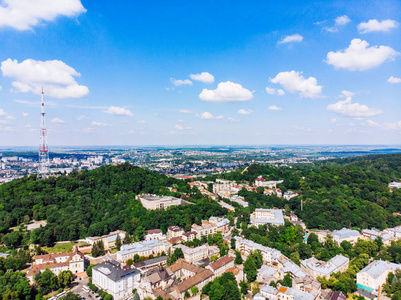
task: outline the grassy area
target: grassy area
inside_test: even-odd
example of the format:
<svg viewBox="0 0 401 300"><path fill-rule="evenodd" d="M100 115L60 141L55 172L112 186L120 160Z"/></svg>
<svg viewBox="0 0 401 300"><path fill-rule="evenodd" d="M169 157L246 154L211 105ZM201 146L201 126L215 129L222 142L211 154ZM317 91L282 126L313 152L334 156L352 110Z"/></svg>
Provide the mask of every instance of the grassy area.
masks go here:
<svg viewBox="0 0 401 300"><path fill-rule="evenodd" d="M58 243L53 247L43 247L44 250L49 253L55 253L70 252L72 251L74 246L78 244L76 243Z"/></svg>

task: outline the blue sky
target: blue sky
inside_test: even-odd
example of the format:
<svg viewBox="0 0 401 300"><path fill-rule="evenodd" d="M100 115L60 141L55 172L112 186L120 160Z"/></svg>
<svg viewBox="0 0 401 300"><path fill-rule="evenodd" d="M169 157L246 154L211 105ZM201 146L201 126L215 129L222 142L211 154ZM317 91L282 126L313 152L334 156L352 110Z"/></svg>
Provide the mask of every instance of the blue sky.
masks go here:
<svg viewBox="0 0 401 300"><path fill-rule="evenodd" d="M295 144L400 144L401 134L401 3L397 1L207 1L119 1L112 2L76 0L0 0L0 146L37 145L39 138L40 88L44 86L49 145L110 145Z"/></svg>

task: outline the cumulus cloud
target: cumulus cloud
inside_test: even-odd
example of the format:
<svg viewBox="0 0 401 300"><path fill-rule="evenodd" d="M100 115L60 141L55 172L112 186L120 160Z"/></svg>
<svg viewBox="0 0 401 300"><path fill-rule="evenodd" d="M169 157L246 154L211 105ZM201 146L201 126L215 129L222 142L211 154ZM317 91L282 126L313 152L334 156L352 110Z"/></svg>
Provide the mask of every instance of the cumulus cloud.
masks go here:
<svg viewBox="0 0 401 300"><path fill-rule="evenodd" d="M2 62L1 69L3 76L12 78L16 80L12 84L16 91L25 93L30 92L37 94L41 94L42 86L48 96L56 98L80 98L86 96L89 92L88 87L80 85L75 81L74 77L79 77L82 75L74 69L63 62L58 60L38 61L31 59L27 59L20 63L16 60L6 59L8 60Z"/></svg>
<svg viewBox="0 0 401 300"><path fill-rule="evenodd" d="M11 115L5 112L3 108L2 110L0 107L0 117L4 117L4 118L9 120L14 119L16 118Z"/></svg>
<svg viewBox="0 0 401 300"><path fill-rule="evenodd" d="M323 86L317 85L317 81L315 77L310 77L307 79L303 78L302 72L297 72L293 70L289 72L281 72L277 74L275 78L270 79L270 82L279 84L288 92L292 94L299 92L299 95L304 98L312 98L319 97L321 94Z"/></svg>
<svg viewBox="0 0 401 300"><path fill-rule="evenodd" d="M86 12L86 10L83 6L80 0L34 0L0 0L0 27L9 27L20 31L29 30L43 21L54 21L58 16L74 17Z"/></svg>
<svg viewBox="0 0 401 300"><path fill-rule="evenodd" d="M351 71L362 71L370 69L378 66L386 61L394 60L399 53L390 47L386 46L373 46L369 47L369 43L363 40L359 39L353 39L351 42L349 47L343 50L339 50L335 52L331 51L327 54L327 58L326 63L333 65L336 69L341 68L347 69Z"/></svg>
<svg viewBox="0 0 401 300"><path fill-rule="evenodd" d="M332 124L336 124L337 120L334 118L333 118L330 120Z"/></svg>
<svg viewBox="0 0 401 300"><path fill-rule="evenodd" d="M266 87L266 92L269 94L274 95L276 94L280 96L284 95L286 93L281 89L276 89L278 90L274 89L276 88Z"/></svg>
<svg viewBox="0 0 401 300"><path fill-rule="evenodd" d="M203 89L199 96L200 99L205 101L212 102L238 102L252 100L253 96L252 92L241 86L240 84L228 81L219 83L216 89L214 90Z"/></svg>
<svg viewBox="0 0 401 300"><path fill-rule="evenodd" d="M335 19L335 23L333 27L325 27L324 29L330 32L336 32L340 29L339 28L347 24L351 21L349 17L345 15L341 16L340 16Z"/></svg>
<svg viewBox="0 0 401 300"><path fill-rule="evenodd" d="M349 117L368 117L375 116L382 113L382 111L378 109L374 108L370 108L366 105L361 104L357 103L352 103L352 101L351 97L346 98L348 99L341 101L336 102L338 103L330 104L327 106L327 110L330 111L337 113L337 114Z"/></svg>
<svg viewBox="0 0 401 300"><path fill-rule="evenodd" d="M2 90L2 86L0 86L0 92Z"/></svg>
<svg viewBox="0 0 401 300"><path fill-rule="evenodd" d="M203 72L199 74L190 74L190 78L194 80L199 81L206 83L213 83L214 81L214 76L211 74L207 72Z"/></svg>
<svg viewBox="0 0 401 300"><path fill-rule="evenodd" d="M387 130L401 130L401 120L399 121L393 122L379 123L371 120L367 120L366 123L367 126L381 128Z"/></svg>
<svg viewBox="0 0 401 300"><path fill-rule="evenodd" d="M303 41L303 36L299 34L292 34L294 35L289 35L284 37L283 39L278 42L278 44L291 43L298 43Z"/></svg>
<svg viewBox="0 0 401 300"><path fill-rule="evenodd" d="M339 97L343 98L352 97L356 94L355 93L350 91L343 90L341 93L341 95Z"/></svg>
<svg viewBox="0 0 401 300"><path fill-rule="evenodd" d="M239 122L237 120L231 117L227 117L227 120L231 122Z"/></svg>
<svg viewBox="0 0 401 300"><path fill-rule="evenodd" d="M122 107L111 106L106 110L104 111L105 113L113 115L127 116L132 117L134 116L132 112L129 110Z"/></svg>
<svg viewBox="0 0 401 300"><path fill-rule="evenodd" d="M275 111L280 111L283 109L275 105L271 105L273 106L269 106L268 109L268 110Z"/></svg>
<svg viewBox="0 0 401 300"><path fill-rule="evenodd" d="M51 122L52 123L58 125L65 124L65 121L59 118L56 117L52 119Z"/></svg>
<svg viewBox="0 0 401 300"><path fill-rule="evenodd" d="M392 76L387 80L387 82L395 84L393 83L401 83L401 78L396 77Z"/></svg>
<svg viewBox="0 0 401 300"><path fill-rule="evenodd" d="M83 115L78 115L75 119L78 121L81 121L87 119L89 118Z"/></svg>
<svg viewBox="0 0 401 300"><path fill-rule="evenodd" d="M191 113L193 112L187 109L182 109L178 112L183 113Z"/></svg>
<svg viewBox="0 0 401 300"><path fill-rule="evenodd" d="M183 80L179 80L172 78L170 78L170 80L175 86L188 85L192 85L192 81L191 81L188 79Z"/></svg>
<svg viewBox="0 0 401 300"><path fill-rule="evenodd" d="M109 124L103 122L93 121L92 122L90 125L91 126L97 126L101 127L110 126Z"/></svg>
<svg viewBox="0 0 401 300"><path fill-rule="evenodd" d="M249 109L247 110L243 109L239 109L241 110L238 110L238 114L244 115L248 115L252 113L253 111Z"/></svg>
<svg viewBox="0 0 401 300"><path fill-rule="evenodd" d="M389 19L381 21L379 21L376 19L372 19L367 22L363 22L358 25L358 31L363 34L365 33L374 32L386 32L398 26L398 24L396 21Z"/></svg>
<svg viewBox="0 0 401 300"><path fill-rule="evenodd" d="M221 115L217 116L213 116L211 113L207 112L204 112L201 114L201 118L204 119L222 119L225 118Z"/></svg>

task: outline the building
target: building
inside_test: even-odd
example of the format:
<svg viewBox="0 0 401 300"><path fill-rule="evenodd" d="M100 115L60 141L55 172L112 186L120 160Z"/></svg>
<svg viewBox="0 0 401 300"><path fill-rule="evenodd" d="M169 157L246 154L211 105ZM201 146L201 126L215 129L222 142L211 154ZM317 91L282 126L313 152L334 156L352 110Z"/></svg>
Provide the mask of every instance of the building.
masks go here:
<svg viewBox="0 0 401 300"><path fill-rule="evenodd" d="M214 275L213 272L207 269L203 269L203 271L195 275L184 280L177 285L173 286L170 293L171 294L173 299L181 300L185 299L185 293L186 291L190 291L190 288L194 286L198 287L199 291L203 290L202 289L206 284L214 279Z"/></svg>
<svg viewBox="0 0 401 300"><path fill-rule="evenodd" d="M162 256L155 258L135 263L134 262L133 267L141 271L147 271L166 264L168 256Z"/></svg>
<svg viewBox="0 0 401 300"><path fill-rule="evenodd" d="M237 184L233 181L231 181L223 179L216 179L216 183L213 184L213 193L215 194L221 191L229 191Z"/></svg>
<svg viewBox="0 0 401 300"><path fill-rule="evenodd" d="M314 296L306 292L297 290L297 289L282 286L278 283L277 288L271 287L273 286L266 285L261 288L259 293L257 297L257 299L279 300L283 299L284 300L314 300L315 298Z"/></svg>
<svg viewBox="0 0 401 300"><path fill-rule="evenodd" d="M259 283L263 283L268 284L272 281L276 281L275 282L280 279L280 273L278 269L276 268L265 265L261 265L263 266L258 270L257 276L257 280Z"/></svg>
<svg viewBox="0 0 401 300"><path fill-rule="evenodd" d="M218 230L217 229L217 224L213 222L213 223L208 221L202 220L202 221L201 225L193 224L191 228L191 232L192 231L198 232L196 238L201 240L202 236L206 236L210 234L216 234Z"/></svg>
<svg viewBox="0 0 401 300"><path fill-rule="evenodd" d="M97 265L92 268L92 283L109 294L112 295L115 300L123 299L129 296L132 292L132 290L138 286L140 281L141 275L139 270L128 267L130 266L120 267L118 262L110 260Z"/></svg>
<svg viewBox="0 0 401 300"><path fill-rule="evenodd" d="M174 274L176 278L180 278L183 280L188 279L186 278L192 277L199 273L200 273L205 269L203 268L195 265L188 262L181 258L169 267L170 269Z"/></svg>
<svg viewBox="0 0 401 300"><path fill-rule="evenodd" d="M152 230L148 230L147 233L144 238L145 238L146 241L151 240L160 240L158 241L164 240L165 242L166 238L166 235L163 234L162 230L158 229L154 229Z"/></svg>
<svg viewBox="0 0 401 300"><path fill-rule="evenodd" d="M380 237L382 240L383 244L387 246L391 244L391 242L394 238L392 234L388 231L380 231L376 229L372 228L374 229L363 229L362 232L363 237L367 238L368 239L375 240L375 239Z"/></svg>
<svg viewBox="0 0 401 300"><path fill-rule="evenodd" d="M147 297L153 298L155 291L159 289L164 290L170 287L174 282L176 278L174 274L169 267L165 268L161 266L154 269L144 274L141 279L139 286L137 290L139 296L143 299Z"/></svg>
<svg viewBox="0 0 401 300"><path fill-rule="evenodd" d="M347 300L346 296L341 292L336 291L334 292L333 293L330 298L330 300Z"/></svg>
<svg viewBox="0 0 401 300"><path fill-rule="evenodd" d="M243 255L247 256L252 252L258 250L260 250L263 258L263 262L265 263L272 264L277 263L278 258L283 255L282 254L281 252L275 249L263 246L263 245L253 242L254 241L244 239L240 237L237 236L233 238L236 240L236 249L242 253Z"/></svg>
<svg viewBox="0 0 401 300"><path fill-rule="evenodd" d="M209 223L213 224L217 228L217 232L221 232L223 235L229 232L230 228L230 222L228 219L220 217L210 217L209 219Z"/></svg>
<svg viewBox="0 0 401 300"><path fill-rule="evenodd" d="M244 197L236 195L232 195L229 199L231 200L229 201L235 202L244 207L248 207L249 206L248 202L244 201Z"/></svg>
<svg viewBox="0 0 401 300"><path fill-rule="evenodd" d="M328 279L332 273L342 272L346 271L349 265L349 258L342 255L337 255L326 262L318 260L314 257L301 261L301 268L312 275L314 278L320 277L324 277Z"/></svg>
<svg viewBox="0 0 401 300"><path fill-rule="evenodd" d="M347 241L353 244L357 242L358 238L361 238L361 234L356 230L349 229L345 228L340 229L342 230L334 230L333 233L333 239L339 246L343 241Z"/></svg>
<svg viewBox="0 0 401 300"><path fill-rule="evenodd" d="M185 242L193 241L196 237L197 236L197 232L195 231L190 231L188 232L183 234L182 236L182 240Z"/></svg>
<svg viewBox="0 0 401 300"><path fill-rule="evenodd" d="M74 274L82 273L85 269L86 261L83 253L80 252L76 246L75 249L71 252L52 254L39 255L35 256L35 260L32 265L27 272L27 278L32 282L35 274L43 272L46 268L53 272L53 274L57 276L58 274L64 271L70 271Z"/></svg>
<svg viewBox="0 0 401 300"><path fill-rule="evenodd" d="M204 245L197 247L193 248L189 248L184 246L181 247L184 255L184 259L188 262L190 263L198 261L208 257L209 256L209 252L207 246L205 245Z"/></svg>
<svg viewBox="0 0 401 300"><path fill-rule="evenodd" d="M109 233L109 234L101 236L88 237L86 238L86 242L92 245L97 242L102 241L104 245L105 250L108 250L114 247L115 247L115 243L117 240L117 236L122 242L126 236L126 232L122 230L117 230L115 231Z"/></svg>
<svg viewBox="0 0 401 300"><path fill-rule="evenodd" d="M312 233L316 234L320 243L324 243L329 235L330 238L333 238L333 235L331 231L325 230L308 230L308 234L310 235Z"/></svg>
<svg viewBox="0 0 401 300"><path fill-rule="evenodd" d="M178 226L169 226L167 232L167 239L169 240L173 238L180 237L186 232L180 227Z"/></svg>
<svg viewBox="0 0 401 300"><path fill-rule="evenodd" d="M214 273L215 277L219 277L220 276L229 269L232 268L234 268L234 258L233 258L229 256L224 256L206 267L206 269L209 269Z"/></svg>
<svg viewBox="0 0 401 300"><path fill-rule="evenodd" d="M147 256L159 254L163 252L166 253L170 247L168 243L157 240L148 240L146 241L138 242L130 244L122 245L121 250L117 252L117 260L121 262L125 262L129 259L133 259L135 255L148 257Z"/></svg>
<svg viewBox="0 0 401 300"><path fill-rule="evenodd" d="M137 196L136 195L137 200L140 200L142 204L145 208L150 210L161 209L165 209L171 206L177 206L182 204L182 200L178 198L170 196L158 196L150 194L141 194Z"/></svg>
<svg viewBox="0 0 401 300"><path fill-rule="evenodd" d="M274 189L278 186L276 185L279 184L283 183L283 180L275 181L267 181L261 176L260 176L255 179L255 186L257 187L262 186L260 187L265 187L270 189Z"/></svg>
<svg viewBox="0 0 401 300"><path fill-rule="evenodd" d="M283 198L287 200L289 200L299 195L299 194L292 191L288 191L284 193Z"/></svg>
<svg viewBox="0 0 401 300"><path fill-rule="evenodd" d="M388 185L389 188L392 189L397 189L401 188L401 182L390 182Z"/></svg>
<svg viewBox="0 0 401 300"><path fill-rule="evenodd" d="M396 226L398 227L390 228L386 231L392 236L392 238L396 240L401 239L401 226Z"/></svg>
<svg viewBox="0 0 401 300"><path fill-rule="evenodd" d="M401 269L401 265L389 262L389 261L376 260L372 262L367 266L357 273L356 283L359 288L366 290L377 295L379 286L382 286L386 281L387 277L390 272L394 273L397 269Z"/></svg>
<svg viewBox="0 0 401 300"><path fill-rule="evenodd" d="M267 209L257 208L251 215L250 222L251 220L251 224L256 226L260 225L269 224L277 226L282 225L284 225L284 220L282 210L278 209Z"/></svg>

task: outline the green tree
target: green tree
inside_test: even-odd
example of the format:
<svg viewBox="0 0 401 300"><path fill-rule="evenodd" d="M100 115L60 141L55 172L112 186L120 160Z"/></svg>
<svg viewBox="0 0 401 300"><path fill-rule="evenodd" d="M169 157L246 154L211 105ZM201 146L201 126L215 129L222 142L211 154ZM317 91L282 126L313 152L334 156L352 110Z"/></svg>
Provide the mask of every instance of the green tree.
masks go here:
<svg viewBox="0 0 401 300"><path fill-rule="evenodd" d="M115 246L118 251L120 251L122 244L121 239L119 235L117 235L116 239Z"/></svg>
<svg viewBox="0 0 401 300"><path fill-rule="evenodd" d="M69 292L64 296L59 299L68 300L80 300L81 298L82 297L78 294L75 294L71 292Z"/></svg>
<svg viewBox="0 0 401 300"><path fill-rule="evenodd" d="M257 269L255 261L253 257L248 256L247 260L244 263L244 272L246 275L248 282L252 282L256 279L257 273Z"/></svg>
<svg viewBox="0 0 401 300"><path fill-rule="evenodd" d="M197 286L193 286L190 288L192 295L194 295L198 294L199 290Z"/></svg>
<svg viewBox="0 0 401 300"><path fill-rule="evenodd" d="M44 273L37 273L34 277L34 281L38 288L38 292L43 295L47 294L52 291L56 290L57 284L57 277L48 269L44 269L46 270L42 272Z"/></svg>
<svg viewBox="0 0 401 300"><path fill-rule="evenodd" d="M60 272L57 277L57 281L59 286L62 287L67 287L73 280L73 275L71 271L67 270Z"/></svg>
<svg viewBox="0 0 401 300"><path fill-rule="evenodd" d="M244 262L243 261L240 251L236 251L235 253L236 255L234 263L238 265L240 265Z"/></svg>
<svg viewBox="0 0 401 300"><path fill-rule="evenodd" d="M89 265L87 269L86 268L86 273L88 277L92 277L92 271L93 265Z"/></svg>

